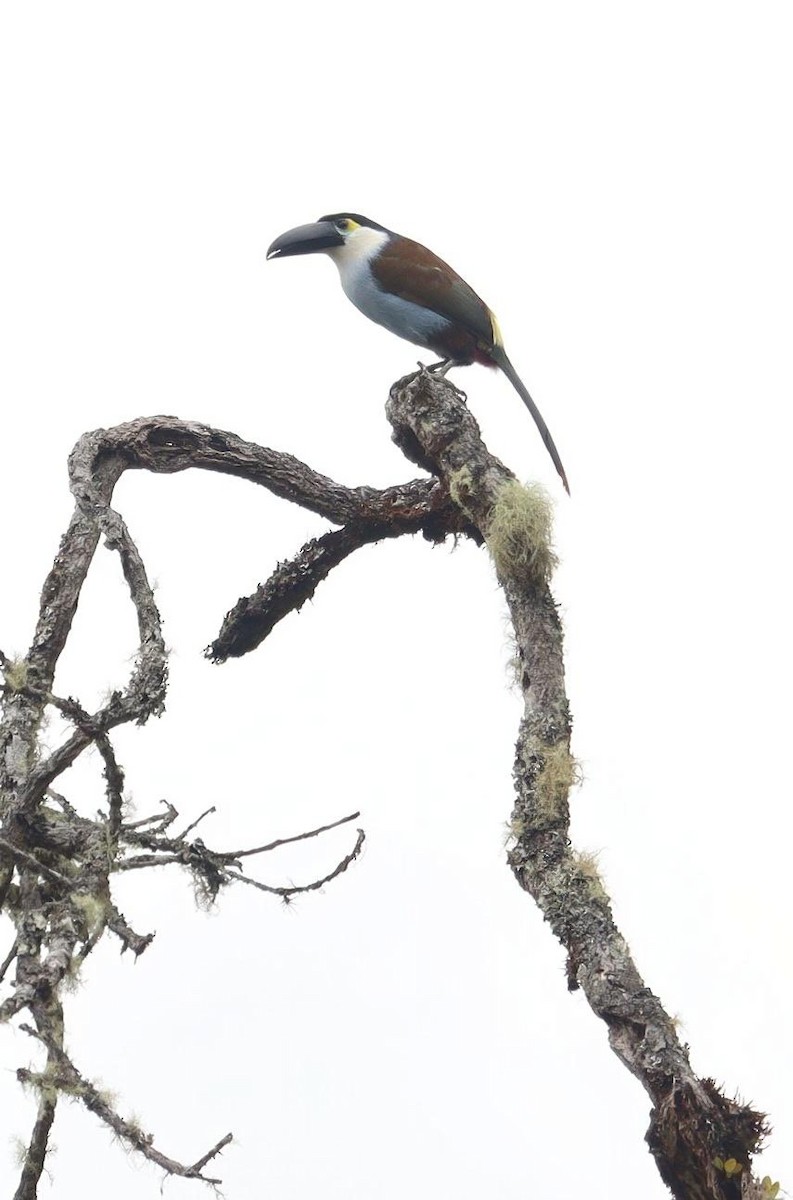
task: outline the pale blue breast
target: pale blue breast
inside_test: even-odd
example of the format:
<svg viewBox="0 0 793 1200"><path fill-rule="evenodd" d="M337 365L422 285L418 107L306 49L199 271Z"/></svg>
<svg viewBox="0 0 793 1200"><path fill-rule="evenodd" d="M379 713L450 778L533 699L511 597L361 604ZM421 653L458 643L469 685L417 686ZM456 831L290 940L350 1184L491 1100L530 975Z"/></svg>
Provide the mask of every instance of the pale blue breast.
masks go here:
<svg viewBox="0 0 793 1200"><path fill-rule="evenodd" d="M337 261L342 287L350 301L368 318L386 328L396 335L420 346L426 347L435 340L438 334L451 326L451 322L431 310L381 290L377 285L366 261L350 262Z"/></svg>

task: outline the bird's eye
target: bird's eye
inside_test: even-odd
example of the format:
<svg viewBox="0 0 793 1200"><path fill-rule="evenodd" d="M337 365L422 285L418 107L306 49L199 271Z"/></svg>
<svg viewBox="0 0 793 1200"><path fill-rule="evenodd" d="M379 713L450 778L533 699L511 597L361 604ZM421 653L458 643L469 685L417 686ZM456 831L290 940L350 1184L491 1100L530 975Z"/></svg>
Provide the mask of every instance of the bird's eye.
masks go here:
<svg viewBox="0 0 793 1200"><path fill-rule="evenodd" d="M349 231L351 224L349 220L345 218L341 218L336 221L336 227L338 231L343 233Z"/></svg>

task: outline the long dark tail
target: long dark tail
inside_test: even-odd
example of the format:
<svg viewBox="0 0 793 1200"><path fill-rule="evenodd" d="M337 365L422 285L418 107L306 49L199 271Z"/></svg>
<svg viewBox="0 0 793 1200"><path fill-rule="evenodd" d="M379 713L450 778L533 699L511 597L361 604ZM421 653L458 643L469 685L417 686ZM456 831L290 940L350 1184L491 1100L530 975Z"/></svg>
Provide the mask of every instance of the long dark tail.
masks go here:
<svg viewBox="0 0 793 1200"><path fill-rule="evenodd" d="M489 352L492 360L507 377L524 402L532 416L558 473L568 494L570 490L565 471L553 439L541 414L527 389L516 372L504 350L500 345L495 345Z"/></svg>

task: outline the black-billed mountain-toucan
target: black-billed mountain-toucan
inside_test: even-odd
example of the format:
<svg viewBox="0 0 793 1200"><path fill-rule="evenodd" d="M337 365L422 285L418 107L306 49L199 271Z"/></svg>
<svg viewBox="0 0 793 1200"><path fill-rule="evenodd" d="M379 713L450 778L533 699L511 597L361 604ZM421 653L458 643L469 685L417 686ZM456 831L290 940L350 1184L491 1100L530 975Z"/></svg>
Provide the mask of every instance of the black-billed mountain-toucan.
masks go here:
<svg viewBox="0 0 793 1200"><path fill-rule="evenodd" d="M343 291L363 314L400 337L441 356L443 368L477 362L498 368L506 375L530 411L567 492L570 487L556 447L541 414L505 353L496 317L470 286L447 264L427 248L354 212L323 216L318 222L293 228L275 239L267 251L267 259L320 252L328 254L338 267Z"/></svg>

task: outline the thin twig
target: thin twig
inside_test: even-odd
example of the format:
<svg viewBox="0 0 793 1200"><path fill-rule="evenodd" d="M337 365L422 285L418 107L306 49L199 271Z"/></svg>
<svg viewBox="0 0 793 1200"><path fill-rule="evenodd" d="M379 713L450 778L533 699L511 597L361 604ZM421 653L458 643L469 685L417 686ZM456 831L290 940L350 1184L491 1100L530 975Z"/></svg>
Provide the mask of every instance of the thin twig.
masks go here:
<svg viewBox="0 0 793 1200"><path fill-rule="evenodd" d="M45 794L50 799L57 803L64 813L71 817L77 817L78 813L74 806L62 795L52 789L48 789Z"/></svg>
<svg viewBox="0 0 793 1200"><path fill-rule="evenodd" d="M235 859L268 852L285 845L294 843L311 838L360 818L360 810L352 814L333 822L300 834L278 839L259 847L234 851L219 852L217 857Z"/></svg>
<svg viewBox="0 0 793 1200"><path fill-rule="evenodd" d="M0 983L3 980L10 966L13 962L17 955L18 940L15 938L9 951L0 967Z"/></svg>
<svg viewBox="0 0 793 1200"><path fill-rule="evenodd" d="M120 872L160 866L172 865L178 863L184 864L185 859L183 853L165 853L161 854L150 854L138 855L132 858L118 859L113 866L114 872Z"/></svg>
<svg viewBox="0 0 793 1200"><path fill-rule="evenodd" d="M154 827L158 826L162 829L167 828L179 815L178 811L171 803L166 800L162 800L161 803L166 806L166 812L152 815L133 822L123 822L123 832L125 836L131 831L144 828L148 826Z"/></svg>
<svg viewBox="0 0 793 1200"><path fill-rule="evenodd" d="M145 951L154 939L155 934L151 933L144 935L137 934L129 925L123 915L114 904L109 903L107 908L106 919L107 926L122 943L122 954L127 949L131 950L136 959Z"/></svg>
<svg viewBox="0 0 793 1200"><path fill-rule="evenodd" d="M66 1053L54 1044L50 1038L22 1022L19 1028L46 1045L54 1064L44 1076L21 1067L17 1072L17 1077L23 1083L41 1088L57 1089L80 1101L113 1130L116 1135L126 1141L150 1161L161 1167L170 1175L200 1180L208 1184L217 1185L223 1181L202 1174L203 1167L233 1140L231 1132L222 1138L205 1154L192 1165L183 1164L157 1150L153 1143L153 1136L144 1132L134 1123L122 1118L105 1096L90 1081L83 1078Z"/></svg>
<svg viewBox="0 0 793 1200"><path fill-rule="evenodd" d="M39 1091L39 1099L36 1118L24 1159L20 1181L12 1200L36 1200L38 1192L38 1184L42 1174L49 1145L49 1138L55 1115L58 1093L51 1087L40 1086Z"/></svg>
<svg viewBox="0 0 793 1200"><path fill-rule="evenodd" d="M47 865L41 862L35 855L24 850L0 836L0 847L8 852L13 858L49 880L63 887L70 887L73 881Z"/></svg>
<svg viewBox="0 0 793 1200"><path fill-rule="evenodd" d="M228 867L222 868L223 873L229 878L246 884L260 890L288 899L295 895L319 889L345 871L358 856L365 841L365 832L359 828L357 839L353 850L326 876L307 885L283 887L276 887L262 883Z"/></svg>
<svg viewBox="0 0 793 1200"><path fill-rule="evenodd" d="M179 834L175 835L176 840L184 840L187 836L192 831L209 815L216 813L216 806L212 806L207 809Z"/></svg>

